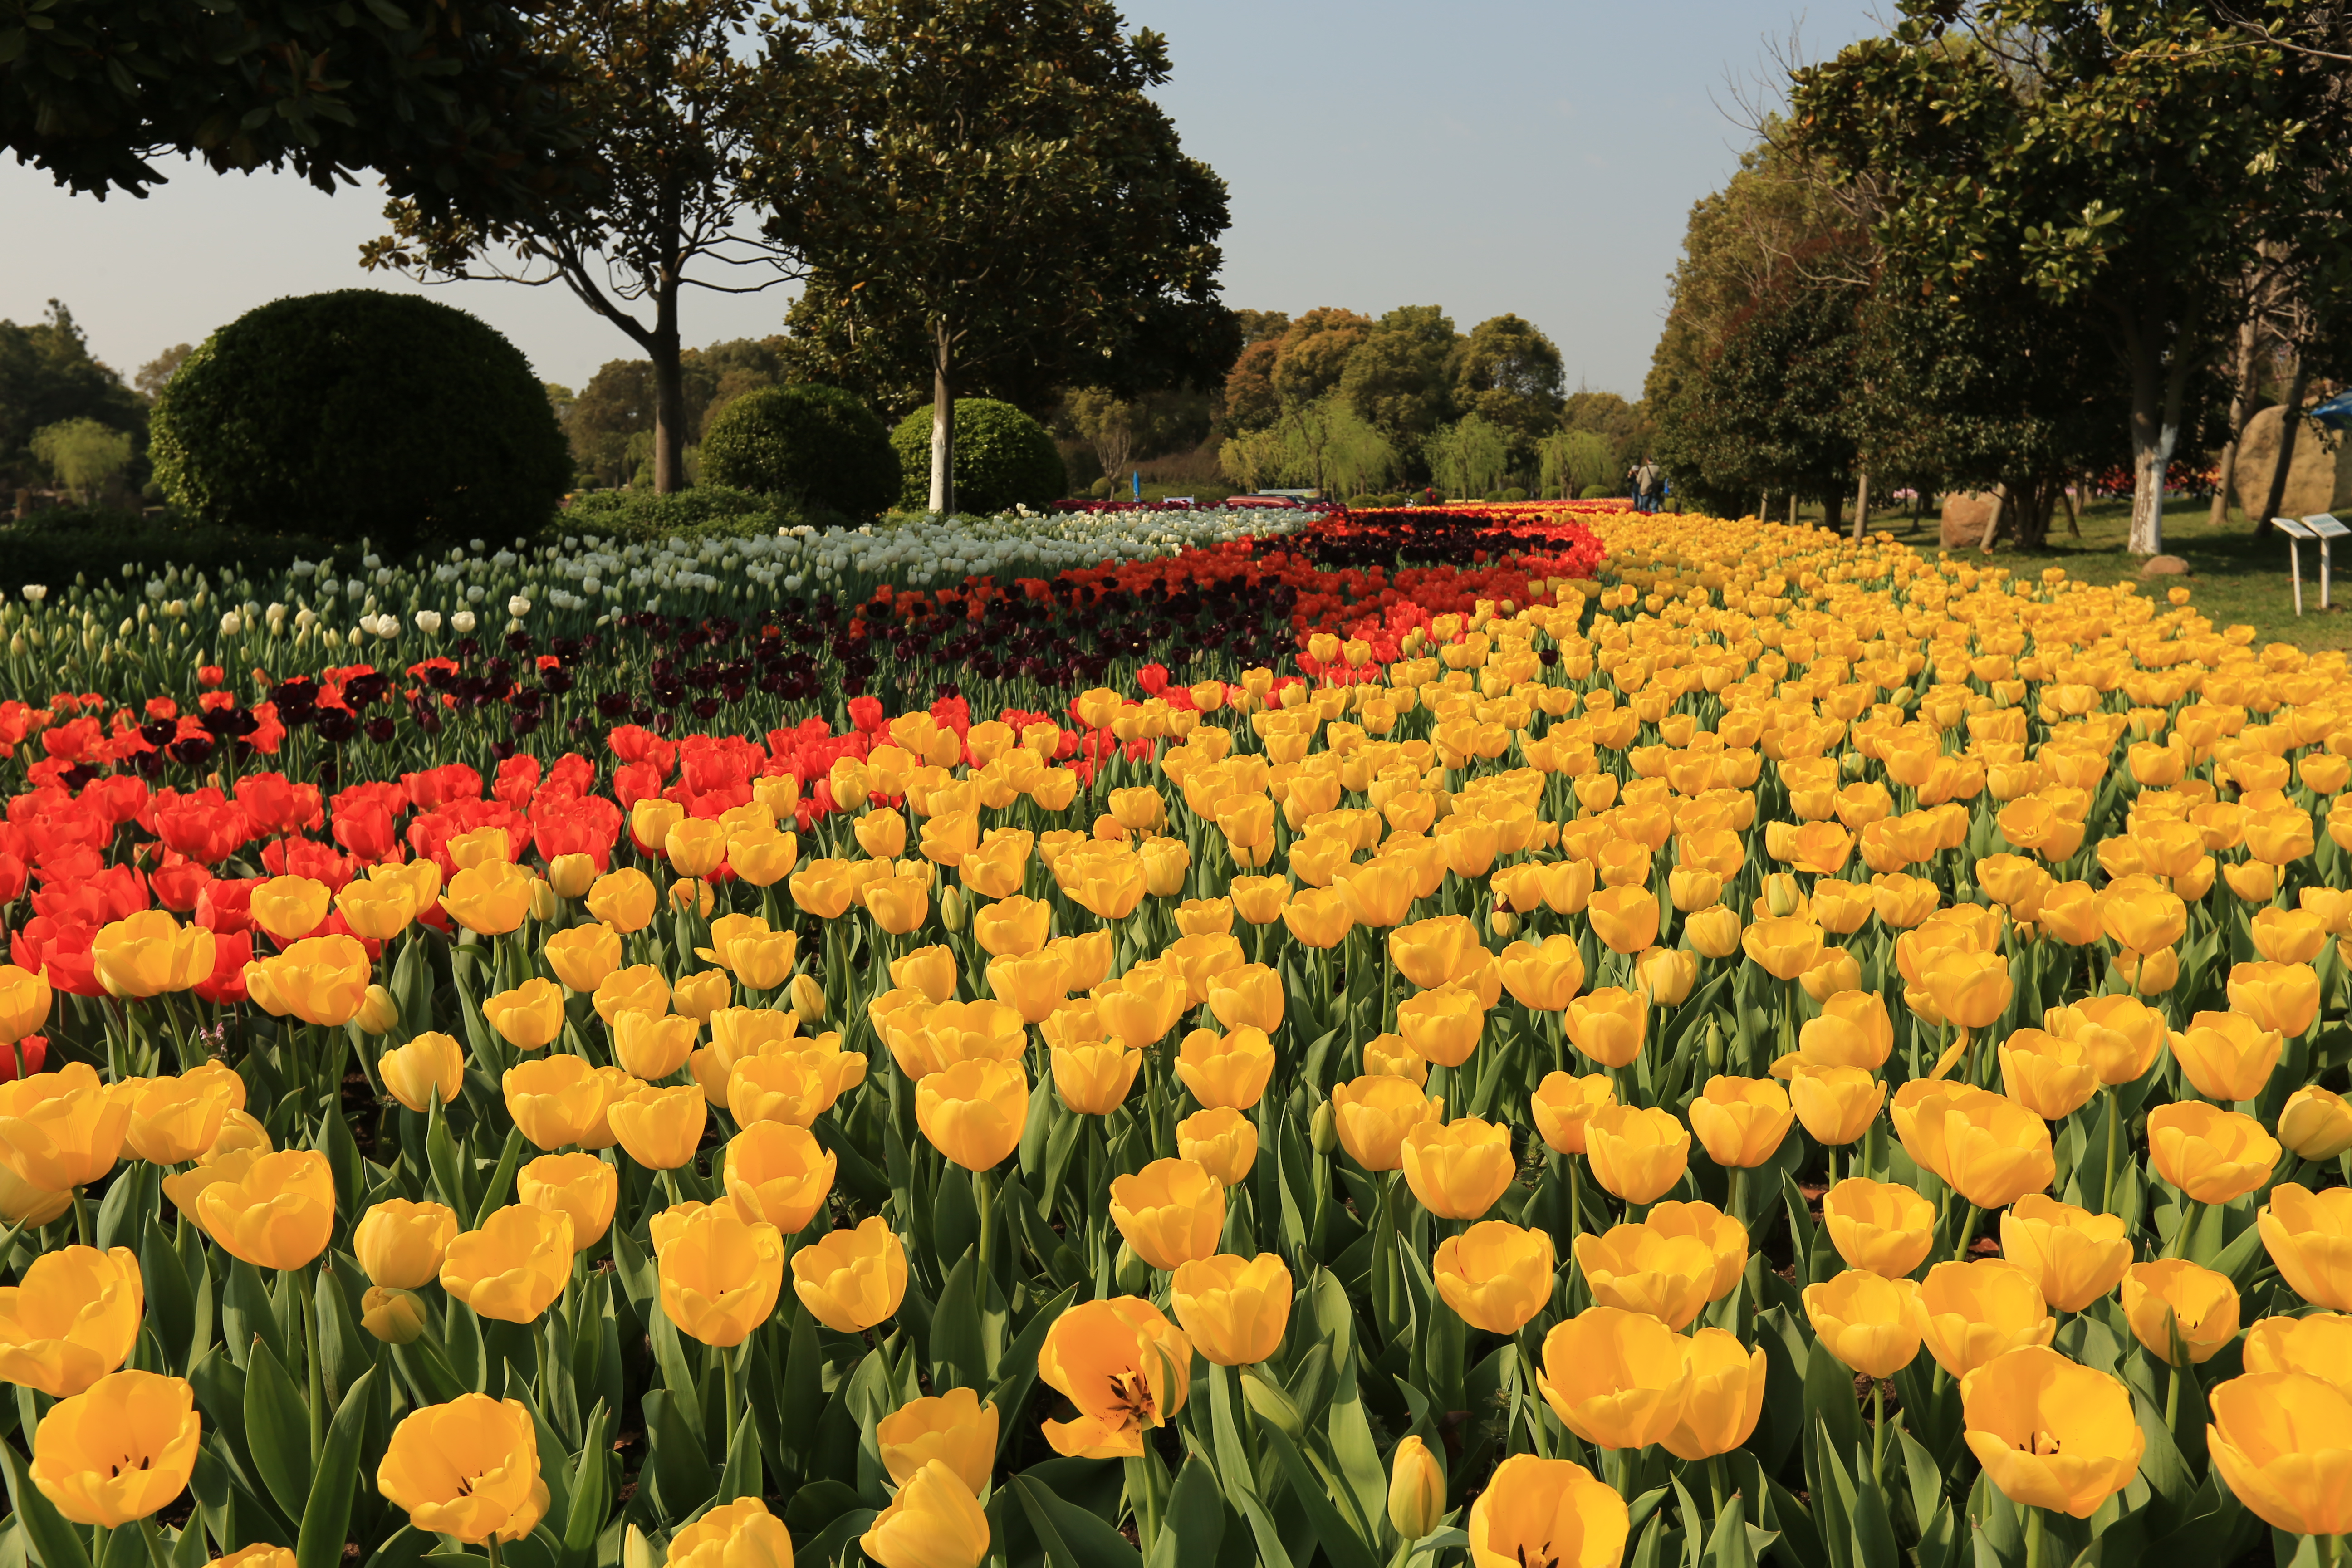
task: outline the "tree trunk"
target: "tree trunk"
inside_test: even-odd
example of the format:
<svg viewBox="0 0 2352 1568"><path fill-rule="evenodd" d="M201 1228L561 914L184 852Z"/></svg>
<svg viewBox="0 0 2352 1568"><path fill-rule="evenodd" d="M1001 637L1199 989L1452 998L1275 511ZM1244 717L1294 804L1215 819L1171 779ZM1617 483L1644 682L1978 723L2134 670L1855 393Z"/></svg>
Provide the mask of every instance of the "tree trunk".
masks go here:
<svg viewBox="0 0 2352 1568"><path fill-rule="evenodd" d="M2222 448L2218 468L2218 480L2209 516L2209 526L2218 528L2226 522L2234 484L2234 475L2240 441L2251 416L2258 331L2254 312L2250 309L2239 330L2233 395L2231 407L2229 431L2231 437Z"/></svg>
<svg viewBox="0 0 2352 1568"><path fill-rule="evenodd" d="M2134 502L2127 549L2135 555L2152 556L2163 552L2162 507L2167 469L2176 446L2188 378L2194 367L2189 352L2195 323L2193 312L2184 311L2172 327L2169 356L2157 332L2144 328L2131 332L2129 374L2133 398L2131 430L2134 467Z"/></svg>
<svg viewBox="0 0 2352 1568"><path fill-rule="evenodd" d="M1864 540L1868 513L1870 498L1870 483L1868 471L1864 469L1859 474L1853 535L1853 541L1858 543Z"/></svg>
<svg viewBox="0 0 2352 1568"><path fill-rule="evenodd" d="M1995 505L1979 542L1979 552L1990 553L2004 518L2010 510L2011 502L2009 488L2005 482L1995 486Z"/></svg>
<svg viewBox="0 0 2352 1568"><path fill-rule="evenodd" d="M1823 497L1823 527L1833 533L1841 530L1843 498L1841 489L1833 486L1826 489Z"/></svg>
<svg viewBox="0 0 2352 1568"><path fill-rule="evenodd" d="M953 472L953 423L954 403L951 381L951 338L945 321L935 322L934 367L934 393L929 510L942 516L952 513L955 504Z"/></svg>
<svg viewBox="0 0 2352 1568"><path fill-rule="evenodd" d="M2284 408L2279 448L2261 513L2254 521L2254 532L2259 536L2269 532L2272 520L2280 508L2290 474L2299 426L2304 422L2301 412L2309 380L2308 363L2297 350L2294 374Z"/></svg>
<svg viewBox="0 0 2352 1568"><path fill-rule="evenodd" d="M654 447L654 488L657 494L672 494L688 488L684 454L688 419L683 377L677 289L673 285L663 289L656 300L656 322L647 347L653 367L655 399Z"/></svg>
<svg viewBox="0 0 2352 1568"><path fill-rule="evenodd" d="M1789 495L1787 512L1787 526L1794 527L1798 519L1799 500L1797 493L1792 490Z"/></svg>

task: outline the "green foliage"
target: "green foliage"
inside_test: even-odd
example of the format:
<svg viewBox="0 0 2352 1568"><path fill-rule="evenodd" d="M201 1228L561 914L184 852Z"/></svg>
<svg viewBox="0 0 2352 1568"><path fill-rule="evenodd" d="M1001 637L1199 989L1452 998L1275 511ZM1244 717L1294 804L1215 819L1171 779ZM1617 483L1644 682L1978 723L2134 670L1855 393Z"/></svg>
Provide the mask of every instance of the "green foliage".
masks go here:
<svg viewBox="0 0 2352 1568"><path fill-rule="evenodd" d="M1587 487L1580 492L1580 499L1588 500L1608 499L1622 493L1616 487L1603 484L1597 484Z"/></svg>
<svg viewBox="0 0 2352 1568"><path fill-rule="evenodd" d="M722 485L710 484L666 494L646 489L589 491L575 495L562 514L563 530L643 542L672 538L742 537L771 533L803 521L800 513L772 495L761 495Z"/></svg>
<svg viewBox="0 0 2352 1568"><path fill-rule="evenodd" d="M1045 406L1061 385L1097 383L1121 393L1212 380L1233 362L1239 329L1216 297L1220 237L1230 222L1223 183L1204 164L1184 154L1172 121L1149 94L1171 75L1165 38L1129 26L1109 0L1067 0L1045 7L1022 0L801 0L783 8L814 39L793 78L793 106L757 160L773 239L817 263L789 320L811 357L803 377L850 385L877 407L911 408L927 389L992 390L1028 406Z"/></svg>
<svg viewBox="0 0 2352 1568"><path fill-rule="evenodd" d="M1436 486L1449 497L1478 496L1497 486L1508 465L1509 450L1507 434L1479 415L1472 414L1451 425L1440 427L1423 443L1423 456Z"/></svg>
<svg viewBox="0 0 2352 1568"><path fill-rule="evenodd" d="M883 424L851 394L835 387L802 385L761 388L736 400L712 423L702 442L703 472L711 484L816 502L851 518L866 521L893 503L901 489L900 462Z"/></svg>
<svg viewBox="0 0 2352 1568"><path fill-rule="evenodd" d="M35 433L29 445L34 456L48 468L53 476L79 500L88 504L100 488L123 472L132 455L132 437L87 416L45 426Z"/></svg>
<svg viewBox="0 0 2352 1568"><path fill-rule="evenodd" d="M121 431L142 433L146 420L138 398L114 371L91 356L84 334L65 305L51 300L45 321L28 325L0 320L0 479L20 484L37 482L29 445L36 430L67 421L88 418Z"/></svg>
<svg viewBox="0 0 2352 1568"><path fill-rule="evenodd" d="M1272 426L1229 438L1220 450L1220 465L1227 477L1251 489L1275 485L1310 487L1329 494L1351 494L1386 482L1397 475L1402 466L1396 447L1353 407L1343 393L1334 390L1307 404L1288 410Z"/></svg>
<svg viewBox="0 0 2352 1568"><path fill-rule="evenodd" d="M959 511L974 514L994 513L1023 505L1036 510L1063 496L1067 480L1061 457L1043 426L1012 405L983 397L957 399L953 414L954 487ZM929 492L932 414L927 407L907 415L888 437L901 469L900 502L906 509L922 510Z"/></svg>
<svg viewBox="0 0 2352 1568"><path fill-rule="evenodd" d="M164 151L196 155L216 171L291 168L328 193L358 169L377 169L395 197L416 200L431 212L511 213L519 200L569 195L592 175L573 146L565 63L541 49L541 6L495 0L456 5L318 5L307 0L49 0L12 9L0 38L0 144L78 192L143 194L164 178L147 160Z"/></svg>
<svg viewBox="0 0 2352 1568"><path fill-rule="evenodd" d="M1517 315L1507 313L1478 323L1449 355L1446 369L1454 405L1511 432L1517 446L1528 449L1559 426L1562 409L1562 360L1559 350L1544 333Z"/></svg>
<svg viewBox="0 0 2352 1568"><path fill-rule="evenodd" d="M358 539L332 540L302 533L250 533L205 522L172 510L151 518L136 512L99 509L60 509L35 513L19 522L0 521L0 584L12 592L27 583L66 584L97 567L112 574L127 564L141 573L162 570L167 563L215 576L233 569L247 573L281 570L298 558L323 562L341 552L352 559L360 552Z"/></svg>
<svg viewBox="0 0 2352 1568"><path fill-rule="evenodd" d="M313 531L373 541L389 553L422 543L530 532L544 525L570 480L571 464L542 385L514 345L473 316L431 300L368 290L349 290L280 300L247 313L201 344L169 384L152 414L157 475L175 502L212 522L264 532Z"/></svg>
<svg viewBox="0 0 2352 1568"><path fill-rule="evenodd" d="M1339 389L1356 414L1400 449L1417 447L1448 414L1452 399L1446 366L1459 339L1451 320L1436 306L1406 306L1386 312L1349 355L1339 379Z"/></svg>
<svg viewBox="0 0 2352 1568"><path fill-rule="evenodd" d="M1583 496L1596 490L1603 494L1615 493L1611 483L1622 471L1606 439L1590 428L1555 431L1538 445L1540 482L1546 493Z"/></svg>

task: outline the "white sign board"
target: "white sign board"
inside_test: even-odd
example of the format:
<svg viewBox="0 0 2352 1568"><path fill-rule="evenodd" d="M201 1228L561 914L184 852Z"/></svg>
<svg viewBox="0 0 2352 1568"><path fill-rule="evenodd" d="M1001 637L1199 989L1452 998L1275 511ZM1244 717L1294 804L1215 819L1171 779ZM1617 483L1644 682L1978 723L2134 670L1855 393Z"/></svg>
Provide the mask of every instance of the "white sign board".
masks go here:
<svg viewBox="0 0 2352 1568"><path fill-rule="evenodd" d="M2348 528L2332 514L2323 513L2306 517L2303 521L2305 524L2315 535L2323 539L2328 539L2352 534L2352 528Z"/></svg>
<svg viewBox="0 0 2352 1568"><path fill-rule="evenodd" d="M2320 534L2302 521L2289 517L2273 517L2273 526L2290 538L2300 540L2316 539Z"/></svg>

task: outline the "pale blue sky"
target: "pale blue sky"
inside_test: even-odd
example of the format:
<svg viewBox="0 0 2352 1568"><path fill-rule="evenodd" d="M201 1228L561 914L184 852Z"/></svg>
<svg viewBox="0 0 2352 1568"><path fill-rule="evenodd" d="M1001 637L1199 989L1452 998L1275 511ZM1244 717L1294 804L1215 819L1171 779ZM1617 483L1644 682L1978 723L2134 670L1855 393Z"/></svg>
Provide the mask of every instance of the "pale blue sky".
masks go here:
<svg viewBox="0 0 2352 1568"><path fill-rule="evenodd" d="M1819 0L1801 9L1774 0L1452 0L1442 6L1395 0L1129 0L1129 19L1170 36L1176 77L1161 95L1189 148L1225 177L1234 222L1225 239L1225 300L1234 306L1299 311L1327 303L1374 313L1405 303L1440 303L1463 330L1494 313L1517 310L1551 335L1563 351L1569 384L1639 395L1689 205L1727 178L1745 141L1738 95L1755 87L1793 32L1813 56L1877 29L1865 0ZM36 320L52 295L70 306L100 355L127 375L170 343L195 341L247 309L286 294L391 283L359 270L356 247L382 229L372 187L324 197L291 176L217 177L188 168L145 201L68 197L36 171L0 161L0 207L10 239L0 256L0 316ZM578 386L604 361L635 353L624 336L560 290L480 282L435 290L513 337L544 377ZM757 297L689 296L688 342L776 331L785 300L781 289Z"/></svg>

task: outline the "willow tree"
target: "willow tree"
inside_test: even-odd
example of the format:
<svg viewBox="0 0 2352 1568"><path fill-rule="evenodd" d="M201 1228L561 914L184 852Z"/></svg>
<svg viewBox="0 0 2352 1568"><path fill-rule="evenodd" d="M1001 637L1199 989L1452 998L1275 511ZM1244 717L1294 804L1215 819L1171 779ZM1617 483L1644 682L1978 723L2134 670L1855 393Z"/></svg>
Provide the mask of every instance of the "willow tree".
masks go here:
<svg viewBox="0 0 2352 1568"><path fill-rule="evenodd" d="M810 43L792 86L792 108L760 147L752 175L771 209L768 237L807 258L813 270L801 318L854 348L860 332L887 349L919 347L929 363L932 411L930 509L953 510L953 404L973 364L1003 380L1009 361L1057 369L1068 381L1118 387L1143 360L1222 374L1239 342L1217 299L1218 238L1229 221L1223 181L1182 151L1172 122L1146 94L1171 76L1165 39L1148 29L1129 34L1118 10L1103 0L803 0L784 9Z"/></svg>

